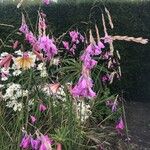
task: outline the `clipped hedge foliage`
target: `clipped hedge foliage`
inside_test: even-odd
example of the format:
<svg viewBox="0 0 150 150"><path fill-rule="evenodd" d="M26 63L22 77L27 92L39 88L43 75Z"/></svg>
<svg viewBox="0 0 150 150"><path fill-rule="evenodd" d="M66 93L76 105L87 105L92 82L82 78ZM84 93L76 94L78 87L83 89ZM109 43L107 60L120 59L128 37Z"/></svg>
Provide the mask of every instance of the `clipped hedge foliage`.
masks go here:
<svg viewBox="0 0 150 150"><path fill-rule="evenodd" d="M121 55L122 60L121 61L123 76L122 80L121 85L117 85L115 89L118 90L123 89L125 96L127 100L141 101L148 101L150 94L150 62L149 64L150 56L150 44L145 45L145 46L133 43L132 42L127 44L123 42L118 42L115 46L119 51ZM150 38L150 2L144 2L132 3L124 2L122 3L109 2L105 3L106 7L110 10L114 23L115 27L112 34L117 35L125 35L125 32L129 36L136 36L134 37L142 36L146 38ZM48 6L42 8L47 15L47 19L50 25L49 28L54 34L58 36L67 30L68 28L74 24L76 24L75 28L76 27L80 28L81 21L86 22L90 20L91 22L96 22L99 26L100 30L103 30L102 26L100 26L101 22L101 8L103 8L104 4L99 3L97 5L94 9L91 10L92 3L80 3L76 5L59 4ZM0 38L5 40L8 35L16 30L20 26L21 22L21 9L16 9L16 5L0 5L0 23L13 25L15 28L0 25ZM29 15L30 20L34 24L36 23L37 15L37 10L38 6L33 6L31 7L29 6L25 8ZM92 23L88 26L92 28ZM9 40L10 36L7 40Z"/></svg>

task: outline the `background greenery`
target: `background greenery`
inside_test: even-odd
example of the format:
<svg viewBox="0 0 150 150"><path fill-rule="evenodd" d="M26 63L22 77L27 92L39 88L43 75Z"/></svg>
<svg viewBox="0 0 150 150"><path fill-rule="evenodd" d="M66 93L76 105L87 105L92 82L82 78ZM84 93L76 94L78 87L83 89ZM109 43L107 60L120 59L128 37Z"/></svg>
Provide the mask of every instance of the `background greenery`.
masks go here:
<svg viewBox="0 0 150 150"><path fill-rule="evenodd" d="M128 0L120 2L115 1L108 1L98 2L95 8L91 9L93 2L89 0L83 0L82 3L73 3L69 0L69 3L60 3L52 5L46 6L42 6L42 8L47 15L47 19L49 24L50 24L49 28L55 35L59 35L66 31L68 28L74 24L82 30L80 21L85 21L85 22L89 20L94 23L95 21L99 25L100 31L102 30L101 21L101 8L104 8L104 4L110 10L114 23L115 27L113 31L109 32L116 35L124 35L133 36L137 37L142 36L146 38L150 38L150 1L139 1L141 0L134 1ZM139 44L133 43L121 42L117 42L115 45L117 49L118 49L120 53L122 58L121 62L122 70L123 74L122 79L120 86L116 86L116 90L122 88L124 92L125 96L127 100L142 101L148 101L150 96L150 65L149 61L150 55L150 45L148 44L143 46ZM0 38L5 40L7 36L20 26L21 22L21 9L16 9L16 5L11 4L7 5L3 4L0 5L0 24L8 24L15 26L13 27L15 28L3 26L5 25L0 25ZM31 7L26 5L26 10L29 14L29 16L33 23L35 23L37 18L37 12L38 6L35 5ZM89 16L90 12L92 14ZM8 37L7 41L10 39Z"/></svg>

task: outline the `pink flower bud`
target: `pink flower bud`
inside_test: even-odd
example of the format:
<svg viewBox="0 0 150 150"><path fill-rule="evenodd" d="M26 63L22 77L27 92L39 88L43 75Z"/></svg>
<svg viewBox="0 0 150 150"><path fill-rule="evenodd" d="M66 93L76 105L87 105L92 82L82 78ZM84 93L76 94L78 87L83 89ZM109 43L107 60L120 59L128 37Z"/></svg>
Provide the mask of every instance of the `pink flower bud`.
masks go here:
<svg viewBox="0 0 150 150"><path fill-rule="evenodd" d="M35 116L30 115L32 116L30 116L31 122L33 125L36 121L36 120Z"/></svg>
<svg viewBox="0 0 150 150"><path fill-rule="evenodd" d="M40 104L39 107L39 111L44 112L47 108L44 104Z"/></svg>

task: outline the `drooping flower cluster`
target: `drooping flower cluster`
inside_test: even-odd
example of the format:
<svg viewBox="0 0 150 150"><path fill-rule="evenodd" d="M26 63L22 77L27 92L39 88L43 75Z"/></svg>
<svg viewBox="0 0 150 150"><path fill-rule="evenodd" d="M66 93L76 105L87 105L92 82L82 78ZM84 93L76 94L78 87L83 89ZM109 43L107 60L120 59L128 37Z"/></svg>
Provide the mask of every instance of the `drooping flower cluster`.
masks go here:
<svg viewBox="0 0 150 150"><path fill-rule="evenodd" d="M93 84L93 83L92 79L88 76L84 74L79 78L79 80L75 86L73 87L72 91L72 95L75 97L79 97L92 98L96 96L96 93L92 90Z"/></svg>
<svg viewBox="0 0 150 150"><path fill-rule="evenodd" d="M51 60L54 56L55 55L57 54L57 48L55 44L54 43L54 39L50 39L48 35L46 35L46 26L47 28L45 21L45 17L47 16L43 13L40 13L39 11L39 21L38 26L39 34L37 38L29 29L25 21L25 18L23 14L22 17L22 24L20 28L19 27L19 31L23 33L24 34L26 39L32 47L34 52L37 56L39 59L44 60L43 55L42 57L42 53L43 51L47 60Z"/></svg>
<svg viewBox="0 0 150 150"><path fill-rule="evenodd" d="M30 135L29 135L26 133L24 133L22 140L20 144L20 147L24 149L28 149L39 150L52 150L52 148L53 140L48 137L48 135L44 135L40 134L42 135L38 135L36 136L38 137L34 138Z"/></svg>
<svg viewBox="0 0 150 150"><path fill-rule="evenodd" d="M95 42L96 41L91 42L87 47L84 52L81 56L80 59L83 63L82 72L82 74L79 80L75 86L73 87L72 91L72 95L75 97L79 97L92 98L96 96L96 93L92 90L93 86L93 82L90 76L91 69L92 69L96 66L97 62L98 61L96 61L91 57L96 56L101 54L101 49L105 47L101 41L98 41L97 45Z"/></svg>
<svg viewBox="0 0 150 150"><path fill-rule="evenodd" d="M101 49L105 47L101 41L100 40L96 46L96 43L92 43L88 45L86 49L80 58L81 60L81 62L82 60L84 65L87 69L91 69L94 68L97 63L98 62L93 59L92 60L92 56L96 56L101 54Z"/></svg>
<svg viewBox="0 0 150 150"><path fill-rule="evenodd" d="M80 34L82 33L78 33L80 32L73 30L75 31L71 31L70 30L69 35L71 39L71 43L70 43L66 41L64 41L62 42L64 47L67 51L72 53L74 56L75 52L76 48L77 50L77 46L80 42L83 43L84 41L84 37Z"/></svg>

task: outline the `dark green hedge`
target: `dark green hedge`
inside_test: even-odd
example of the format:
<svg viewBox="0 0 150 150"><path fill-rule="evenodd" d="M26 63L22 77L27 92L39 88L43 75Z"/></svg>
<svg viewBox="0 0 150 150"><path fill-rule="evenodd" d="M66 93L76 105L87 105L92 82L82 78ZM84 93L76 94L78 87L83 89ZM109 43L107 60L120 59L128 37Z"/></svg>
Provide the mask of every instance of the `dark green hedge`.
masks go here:
<svg viewBox="0 0 150 150"><path fill-rule="evenodd" d="M141 101L149 102L150 94L150 44L144 45L137 44L135 43L119 42L115 44L116 48L120 51L122 59L121 63L123 74L122 81L120 86L124 91L125 95L128 100ZM150 38L150 2L126 3L110 3L104 3L110 11L112 15L114 22L115 28L112 33L115 34L134 36L137 37L142 36L146 38ZM104 4L97 4L97 7L91 11L91 16L89 17L91 5L91 3L82 3L77 5L63 5L61 4L48 6L42 8L47 15L47 19L50 25L49 27L55 35L59 35L64 32L73 24L78 23L76 27L81 29L83 28L79 22L84 21L88 21L89 19L93 22L96 22L99 26L102 31L101 22L101 9ZM20 25L21 21L21 10L16 9L16 6L10 5L4 6L0 6L0 23L13 24L15 28L0 26L0 38L5 39L8 35L11 32ZM37 16L37 12L38 6L33 6L31 7L27 7L26 9L29 14L30 19L35 23Z"/></svg>

